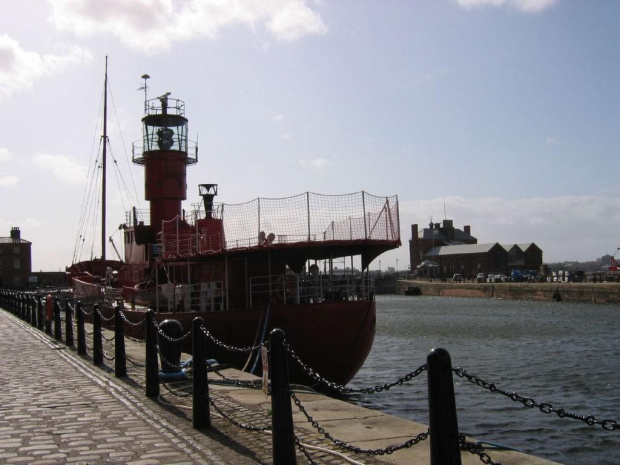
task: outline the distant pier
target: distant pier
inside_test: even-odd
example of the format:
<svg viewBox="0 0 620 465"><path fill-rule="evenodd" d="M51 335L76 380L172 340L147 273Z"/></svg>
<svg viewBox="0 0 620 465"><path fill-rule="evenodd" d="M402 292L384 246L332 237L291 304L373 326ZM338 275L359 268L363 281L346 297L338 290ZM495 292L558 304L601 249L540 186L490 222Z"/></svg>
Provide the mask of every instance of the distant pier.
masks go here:
<svg viewBox="0 0 620 465"><path fill-rule="evenodd" d="M553 301L590 303L601 304L609 304L620 303L620 283L520 283L455 283L407 280L401 280L396 281L396 293L402 295L408 287L419 287L422 296L468 297L473 298L494 298L514 300Z"/></svg>

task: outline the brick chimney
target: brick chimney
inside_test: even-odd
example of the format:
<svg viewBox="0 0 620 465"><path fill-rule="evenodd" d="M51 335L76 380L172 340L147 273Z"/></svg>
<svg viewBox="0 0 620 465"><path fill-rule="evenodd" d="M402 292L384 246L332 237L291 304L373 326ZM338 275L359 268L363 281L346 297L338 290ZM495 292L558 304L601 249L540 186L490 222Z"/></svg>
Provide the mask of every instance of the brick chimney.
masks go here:
<svg viewBox="0 0 620 465"><path fill-rule="evenodd" d="M10 235L12 242L19 243L20 241L20 231L19 227L12 227L11 230Z"/></svg>
<svg viewBox="0 0 620 465"><path fill-rule="evenodd" d="M411 235L412 239L417 239L418 237L418 224L412 224L411 227Z"/></svg>
<svg viewBox="0 0 620 465"><path fill-rule="evenodd" d="M465 227L464 225L464 230L465 234L470 235L471 235L471 230L470 225L466 225Z"/></svg>

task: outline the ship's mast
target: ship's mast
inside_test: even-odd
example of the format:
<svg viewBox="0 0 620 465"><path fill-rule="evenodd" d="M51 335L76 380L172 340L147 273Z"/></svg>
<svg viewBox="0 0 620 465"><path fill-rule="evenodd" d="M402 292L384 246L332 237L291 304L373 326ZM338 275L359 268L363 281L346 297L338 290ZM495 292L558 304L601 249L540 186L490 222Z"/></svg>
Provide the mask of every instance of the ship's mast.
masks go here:
<svg viewBox="0 0 620 465"><path fill-rule="evenodd" d="M107 83L108 79L107 70L108 57L106 55L104 90L104 103L103 126L103 133L102 140L103 138L102 167L102 217L101 234L102 262L105 263L106 259L106 239L105 241L106 233L106 169L107 147Z"/></svg>

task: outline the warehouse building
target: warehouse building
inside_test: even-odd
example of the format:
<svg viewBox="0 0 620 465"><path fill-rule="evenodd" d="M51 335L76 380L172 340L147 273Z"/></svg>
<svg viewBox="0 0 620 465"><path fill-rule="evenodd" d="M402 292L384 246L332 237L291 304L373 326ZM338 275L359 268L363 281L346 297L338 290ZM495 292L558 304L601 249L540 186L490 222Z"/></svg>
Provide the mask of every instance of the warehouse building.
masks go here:
<svg viewBox="0 0 620 465"><path fill-rule="evenodd" d="M419 230L417 223L412 225L412 238L410 242L410 261L411 271L422 277L433 278L447 278L459 273L463 279L474 279L478 273L491 274L506 274L508 277L513 269L526 270L539 270L542 263L542 250L534 243L513 244L505 245L494 243L478 244L477 238L471 235L471 226L466 226L461 230L454 227L452 220L444 220L442 224L438 223L430 223L428 228Z"/></svg>

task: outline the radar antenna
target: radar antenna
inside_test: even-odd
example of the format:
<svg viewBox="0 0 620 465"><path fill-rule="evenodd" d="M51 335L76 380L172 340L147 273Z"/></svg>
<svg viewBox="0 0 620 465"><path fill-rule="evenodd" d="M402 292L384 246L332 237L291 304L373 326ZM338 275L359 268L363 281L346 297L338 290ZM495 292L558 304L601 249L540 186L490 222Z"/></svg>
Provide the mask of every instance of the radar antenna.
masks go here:
<svg viewBox="0 0 620 465"><path fill-rule="evenodd" d="M151 78L148 74L144 74L140 77L144 80L144 84L137 90L144 90L144 94L145 98L144 97L144 102L145 114L147 111L147 99L148 101L147 90L148 86L147 85L147 80Z"/></svg>

